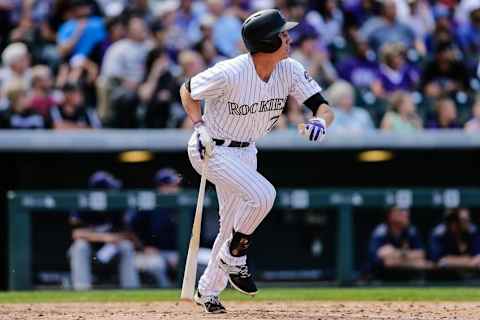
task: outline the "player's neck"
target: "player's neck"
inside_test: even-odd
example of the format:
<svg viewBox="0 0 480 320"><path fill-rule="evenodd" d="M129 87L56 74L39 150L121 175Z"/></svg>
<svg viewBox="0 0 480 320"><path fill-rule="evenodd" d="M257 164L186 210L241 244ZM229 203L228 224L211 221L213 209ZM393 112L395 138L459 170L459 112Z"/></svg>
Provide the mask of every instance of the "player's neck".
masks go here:
<svg viewBox="0 0 480 320"><path fill-rule="evenodd" d="M252 55L252 59L254 64L255 69L260 79L261 79L266 82L268 81L276 65L279 61L279 60L275 55L269 54L259 53L257 53Z"/></svg>

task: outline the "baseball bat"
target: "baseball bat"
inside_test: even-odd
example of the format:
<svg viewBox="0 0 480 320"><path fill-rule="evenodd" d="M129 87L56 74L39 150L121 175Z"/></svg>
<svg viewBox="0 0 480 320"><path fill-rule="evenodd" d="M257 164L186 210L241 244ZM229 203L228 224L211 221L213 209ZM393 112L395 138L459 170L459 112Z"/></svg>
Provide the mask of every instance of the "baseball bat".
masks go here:
<svg viewBox="0 0 480 320"><path fill-rule="evenodd" d="M201 229L202 215L206 184L206 175L209 157L205 155L202 168L201 179L197 201L196 208L189 247L185 267L181 295L181 300L193 300L194 291L195 289L197 266L197 258L199 247Z"/></svg>

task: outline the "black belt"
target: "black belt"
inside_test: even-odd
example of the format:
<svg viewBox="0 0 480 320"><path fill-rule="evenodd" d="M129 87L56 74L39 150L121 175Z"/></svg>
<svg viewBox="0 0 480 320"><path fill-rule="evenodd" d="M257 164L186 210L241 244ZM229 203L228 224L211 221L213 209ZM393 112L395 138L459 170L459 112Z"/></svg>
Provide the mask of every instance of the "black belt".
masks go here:
<svg viewBox="0 0 480 320"><path fill-rule="evenodd" d="M251 144L248 142L242 142L230 140L227 141L222 139L217 139L213 138L214 141L216 145L230 147L241 147L239 148L245 147L247 147ZM230 143L227 142L230 141ZM228 144L225 144L226 143Z"/></svg>

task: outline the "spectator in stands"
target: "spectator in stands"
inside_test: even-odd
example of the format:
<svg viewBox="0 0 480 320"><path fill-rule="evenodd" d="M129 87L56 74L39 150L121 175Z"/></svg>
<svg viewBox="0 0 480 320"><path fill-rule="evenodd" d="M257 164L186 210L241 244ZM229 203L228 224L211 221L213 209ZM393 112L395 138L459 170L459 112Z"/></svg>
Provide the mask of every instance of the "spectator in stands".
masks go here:
<svg viewBox="0 0 480 320"><path fill-rule="evenodd" d="M138 238L143 246L142 250L136 253L136 265L138 270L146 272L154 277L159 287L169 287L173 285L171 275L177 271L179 255L178 254L177 234L178 218L178 209L165 207L160 204L157 208L151 211L145 211L133 212L128 218L130 229ZM181 191L181 179L178 173L174 170L170 168L163 168L156 173L154 181L157 192L162 195L174 195ZM209 250L200 248L199 263L205 266L208 262L208 256Z"/></svg>
<svg viewBox="0 0 480 320"><path fill-rule="evenodd" d="M394 91L401 90L413 90L415 87L419 79L419 75L416 69L407 63L405 58L406 52L406 48L400 43L389 43L381 48L380 55L381 63L379 69L379 79L380 85L378 91L373 92L378 96L382 96L387 95Z"/></svg>
<svg viewBox="0 0 480 320"><path fill-rule="evenodd" d="M9 102L9 108L6 110L0 113L0 128L9 129L45 129L49 127L47 120L39 113L30 106L27 90L22 81L17 79L9 82L5 89L6 95Z"/></svg>
<svg viewBox="0 0 480 320"><path fill-rule="evenodd" d="M226 10L226 6L223 0L207 0L208 10L214 16L215 20L213 27L213 39L215 46L219 50L220 54L231 58L241 53L243 46L243 42L241 36L241 32L242 24L239 18L234 15L234 11Z"/></svg>
<svg viewBox="0 0 480 320"><path fill-rule="evenodd" d="M148 39L149 34L145 23L141 17L133 16L129 18L127 26L127 38L115 42L107 51L104 58L101 74L108 80L116 83L124 89L132 91L136 90L144 77L146 56L151 48L151 44Z"/></svg>
<svg viewBox="0 0 480 320"><path fill-rule="evenodd" d="M480 236L476 226L471 222L469 209L465 208L458 208L446 210L445 221L434 228L431 234L430 241L430 257L437 265L441 270L439 271L451 270L450 274L445 272L440 276L447 277L461 278L465 269L476 270L480 270Z"/></svg>
<svg viewBox="0 0 480 320"><path fill-rule="evenodd" d="M397 91L392 94L390 100L390 110L386 112L381 122L381 129L387 131L408 133L409 132L415 132L422 129L422 122L420 117L417 113L415 104L410 93L405 91Z"/></svg>
<svg viewBox="0 0 480 320"><path fill-rule="evenodd" d="M385 280L396 280L411 279L415 274L415 270L427 269L431 266L425 257L425 252L419 235L415 227L410 224L410 214L408 209L397 207L393 207L387 212L385 222L377 226L372 233L369 244L368 254L370 267L376 276Z"/></svg>
<svg viewBox="0 0 480 320"><path fill-rule="evenodd" d="M376 56L373 50L370 49L367 41L360 36L355 37L357 38L351 39L355 42L353 43L354 53L349 58L345 59L338 64L337 68L340 77L349 82L357 88L371 90L374 92L378 92L381 90L379 78L379 66L376 60ZM375 89L371 87L376 85L380 89Z"/></svg>
<svg viewBox="0 0 480 320"><path fill-rule="evenodd" d="M154 18L154 12L152 12L150 5L153 2L146 0L130 0L124 2L125 7L121 15L127 17L133 16L137 16L141 18L147 25L151 24ZM167 1L157 1L160 2L169 2Z"/></svg>
<svg viewBox="0 0 480 320"><path fill-rule="evenodd" d="M397 18L397 8L395 0L385 0L381 2L380 16L374 16L365 22L360 30L362 36L366 38L373 49L377 51L386 44L391 43L401 43L406 48L415 48L415 34L411 27L401 22Z"/></svg>
<svg viewBox="0 0 480 320"><path fill-rule="evenodd" d="M69 8L65 13L67 14L67 21L60 26L57 35L58 50L64 61L68 61L73 65L78 65L85 59L89 58L94 49L101 44L107 35L102 17L93 16L90 2L86 0L71 0Z"/></svg>
<svg viewBox="0 0 480 320"><path fill-rule="evenodd" d="M194 51L188 50L181 52L178 58L179 64L181 68L182 72L177 78L177 83L179 87L184 83L186 79L190 78L205 69L205 64L200 54ZM178 120L180 122L179 127L184 128L191 128L193 124L192 124L191 120L187 117L185 113L179 111Z"/></svg>
<svg viewBox="0 0 480 320"><path fill-rule="evenodd" d="M32 86L30 94L29 104L31 108L39 113L44 117L48 116L50 108L57 104L54 98L52 90L53 86L53 80L50 68L45 65L37 65L32 68Z"/></svg>
<svg viewBox="0 0 480 320"><path fill-rule="evenodd" d="M435 107L436 112L434 120L427 121L426 128L429 129L453 129L462 127L458 121L457 114L457 109L456 105L454 101L448 97L442 97L436 100Z"/></svg>
<svg viewBox="0 0 480 320"><path fill-rule="evenodd" d="M335 116L335 120L330 129L333 132L340 132L357 133L370 132L375 129L373 122L369 113L364 109L354 106L355 98L355 92L352 85L345 81L341 80L336 82L330 86L326 92L326 96L331 106L333 106Z"/></svg>
<svg viewBox="0 0 480 320"><path fill-rule="evenodd" d="M426 96L435 98L441 95L456 93L459 89L464 91L469 89L469 72L464 63L459 58L459 56L452 42L444 42L438 44L436 50L434 59L427 63L423 70L420 86Z"/></svg>
<svg viewBox="0 0 480 320"><path fill-rule="evenodd" d="M480 132L480 96L477 96L474 103L472 107L472 111L473 117L466 123L464 128L466 132L476 132L476 133Z"/></svg>
<svg viewBox="0 0 480 320"><path fill-rule="evenodd" d="M464 55L464 61L466 65L469 69L476 67L479 61L478 57L480 54L480 2L474 1L469 9L469 14L468 16L469 20L466 24L461 24L457 30L457 36L458 42L462 51Z"/></svg>
<svg viewBox="0 0 480 320"><path fill-rule="evenodd" d="M105 96L108 102L108 110L102 110L102 114L111 115L111 120L107 117L106 121L116 127L128 128L138 126L136 119L136 107L138 104L138 98L136 92L138 88L145 76L145 64L147 55L150 50L152 45L148 39L148 32L147 27L143 19L138 16L133 16L129 18L127 26L127 38L118 41L109 47L104 57L101 73L103 87Z"/></svg>
<svg viewBox="0 0 480 320"><path fill-rule="evenodd" d="M106 23L107 35L100 45L99 44L98 52L96 52L97 56L94 60L98 60L98 64L102 64L104 56L105 56L106 52L111 45L116 42L125 38L126 34L126 28L123 16L114 16L106 19Z"/></svg>
<svg viewBox="0 0 480 320"><path fill-rule="evenodd" d="M305 68L311 77L315 79L319 83L325 86L330 84L335 81L337 77L337 73L332 63L330 62L327 51L321 51L317 46L318 37L316 33L303 33L298 40L298 48L292 52L292 58L298 60Z"/></svg>
<svg viewBox="0 0 480 320"><path fill-rule="evenodd" d="M177 82L175 78L170 71L169 67L171 62L165 51L161 48L156 48L148 54L146 62L146 70L147 68L146 78L139 88L138 92L140 97L140 101L146 106L144 124L146 128L166 128L169 123L172 105L180 99L178 95L179 89Z"/></svg>
<svg viewBox="0 0 480 320"><path fill-rule="evenodd" d="M81 88L76 84L68 83L62 88L63 100L59 106L52 107L50 110L50 121L52 122L53 128L58 130L69 129L96 129L101 128L101 124L95 111L84 106L84 97Z"/></svg>
<svg viewBox="0 0 480 320"><path fill-rule="evenodd" d="M417 39L417 49L422 56L426 54L425 40L426 36L432 32L435 27L435 23L433 14L429 2L426 0L407 0L408 6L408 11L405 16L400 18L401 22L411 27L415 34L415 38Z"/></svg>
<svg viewBox="0 0 480 320"><path fill-rule="evenodd" d="M103 265L115 261L114 257L119 256L118 267L120 286L123 288L138 288L140 284L137 271L134 265L134 246L131 240L132 236L127 230L125 212L109 211L83 211L73 212L70 217L70 222L73 228L72 233L73 244L71 246L69 252L73 286L74 290L89 290L92 286L92 266L91 268L92 251L96 250L96 259L93 260ZM117 190L121 188L121 182L105 171L97 171L89 178L88 185L90 189L113 190Z"/></svg>
<svg viewBox="0 0 480 320"><path fill-rule="evenodd" d="M200 39L193 47L195 50L201 54L207 66L210 67L222 60L227 59L219 53L218 50L215 46L213 39L213 27L215 20L212 16L206 15L201 19L200 24L200 29L202 35Z"/></svg>
<svg viewBox="0 0 480 320"><path fill-rule="evenodd" d="M289 35L291 39L291 43L294 47L298 46L303 36L308 35L314 34L318 36L317 32L311 22L307 20L306 15L308 4L308 0L286 0L287 15L291 21L295 21L299 23L294 29L289 30Z"/></svg>
<svg viewBox="0 0 480 320"><path fill-rule="evenodd" d="M12 44L8 45L2 53L2 60L3 68L0 69L0 91L6 86L8 82L16 80L21 80L28 89L31 84L31 77L30 58L28 53L28 49L25 44L17 42Z"/></svg>
<svg viewBox="0 0 480 320"><path fill-rule="evenodd" d="M439 44L448 43L455 43L455 36L454 27L451 18L450 10L444 5L439 3L433 7L433 12L435 20L435 27L433 31L425 36L425 41L427 49L429 53L436 52Z"/></svg>
<svg viewBox="0 0 480 320"><path fill-rule="evenodd" d="M202 16L204 8L201 9L197 8L201 5L198 1L194 7L193 0L180 0L179 6L175 14L175 24L179 29L183 35L185 35L188 39L188 46L192 47L193 44L198 42L201 36L200 27Z"/></svg>
<svg viewBox="0 0 480 320"><path fill-rule="evenodd" d="M342 29L344 22L343 13L338 6L337 0L326 0L318 2L315 9L318 10L310 10L306 15L306 19L315 29L319 35L323 45L327 47L336 41L342 41Z"/></svg>

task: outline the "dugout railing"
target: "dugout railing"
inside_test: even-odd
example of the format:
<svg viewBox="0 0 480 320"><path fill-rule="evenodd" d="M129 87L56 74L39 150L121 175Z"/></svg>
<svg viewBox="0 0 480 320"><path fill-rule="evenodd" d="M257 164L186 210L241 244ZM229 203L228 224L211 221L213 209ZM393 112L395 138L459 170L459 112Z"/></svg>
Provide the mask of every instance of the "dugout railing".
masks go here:
<svg viewBox="0 0 480 320"><path fill-rule="evenodd" d="M32 288L32 237L31 232L32 214L65 213L74 210L116 210L130 208L142 210L150 210L158 206L179 208L180 212L178 240L180 256L180 267L183 267L190 235L192 217L197 195L195 191L185 191L176 195L160 195L149 190L133 190L104 192L98 191L74 190L70 191L8 191L8 260L9 290L26 290ZM480 207L480 188L451 188L447 189L433 188L431 189L282 189L278 191L275 207L279 209L312 209L331 208L336 209L338 216L337 233L336 281L338 285L352 284L354 247L353 242L353 210L358 207L388 207L394 205L406 207L443 208L463 206L468 207ZM206 193L205 207L217 206L215 193ZM179 271L179 280L183 275L183 270Z"/></svg>

